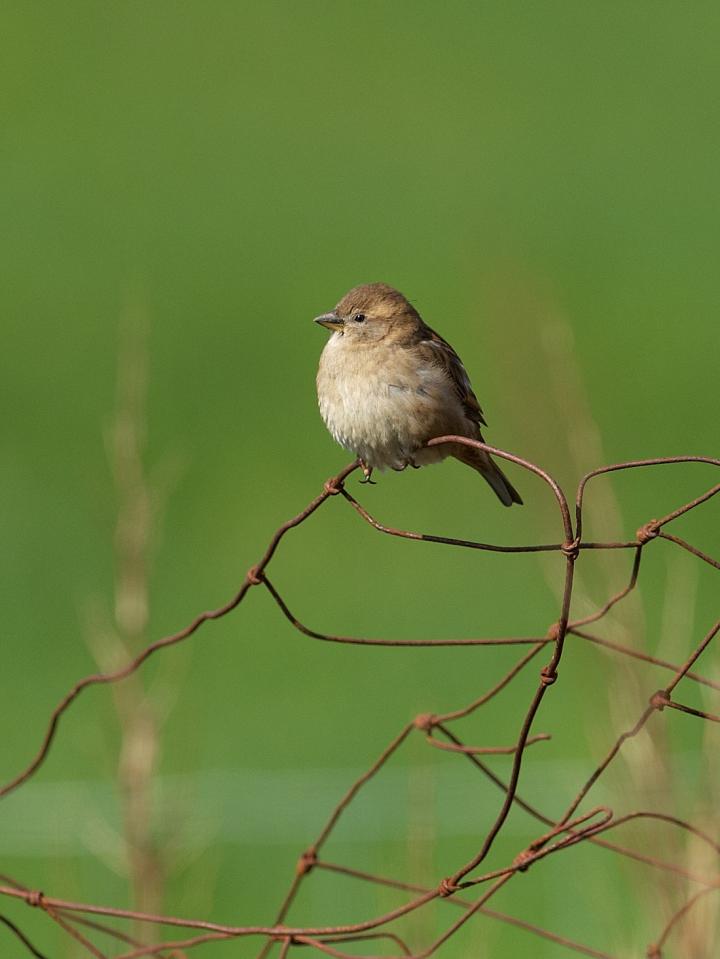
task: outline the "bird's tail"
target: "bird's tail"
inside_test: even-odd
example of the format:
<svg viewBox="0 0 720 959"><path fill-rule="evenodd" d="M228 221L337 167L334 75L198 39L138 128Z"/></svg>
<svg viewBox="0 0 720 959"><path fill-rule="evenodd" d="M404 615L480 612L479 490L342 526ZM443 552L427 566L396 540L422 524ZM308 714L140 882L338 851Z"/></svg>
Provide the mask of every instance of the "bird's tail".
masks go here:
<svg viewBox="0 0 720 959"><path fill-rule="evenodd" d="M459 445L453 454L457 459L475 469L485 478L504 506L510 507L513 503L523 506L523 500L502 471L485 451L474 448Z"/></svg>

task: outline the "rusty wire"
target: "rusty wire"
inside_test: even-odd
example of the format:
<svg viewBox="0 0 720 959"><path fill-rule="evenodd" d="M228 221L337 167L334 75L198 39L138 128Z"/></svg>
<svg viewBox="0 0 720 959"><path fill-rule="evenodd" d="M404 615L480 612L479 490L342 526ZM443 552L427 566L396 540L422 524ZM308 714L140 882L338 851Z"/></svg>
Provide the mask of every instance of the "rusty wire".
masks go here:
<svg viewBox="0 0 720 959"><path fill-rule="evenodd" d="M609 842L605 835L635 820L662 823L694 837L715 855L720 855L718 840L683 819L658 811L633 810L621 814L604 805L580 813L578 809L627 741L637 735L654 715L667 709L717 724L720 716L682 703L672 695L682 678L718 691L720 684L692 669L720 631L720 620L710 627L683 664L676 664L586 631L584 627L600 620L637 585L644 550L658 538L675 545L717 570L720 562L684 540L665 531L665 526L720 493L719 483L660 518L647 521L631 540L594 543L583 539L583 507L588 484L599 475L624 470L694 463L720 467L720 459L698 456L679 456L624 462L592 470L581 479L576 493L574 522L565 492L546 471L523 458L465 437L447 436L430 440L429 446L450 442L479 448L537 475L549 489L557 506L561 538L551 544L497 545L401 530L381 523L346 490L345 481L360 465L355 461L325 483L320 494L274 533L262 558L251 568L234 596L222 606L200 613L186 628L149 644L141 653L116 672L92 674L77 682L53 710L39 748L27 766L0 788L0 798L21 787L44 764L64 713L88 686L119 682L136 671L151 656L192 636L204 623L224 617L238 607L253 586L264 587L291 624L308 637L327 642L376 646L429 647L525 645L531 647L494 686L469 704L441 715L422 714L409 721L335 805L319 835L298 859L291 883L271 925L228 925L197 919L150 914L109 906L71 901L35 890L8 876L0 876L0 895L21 900L44 913L88 954L101 959L110 955L90 935L100 934L125 951L113 953L114 959L172 955L209 942L253 936L262 938L261 959L276 945L281 959L294 949L307 948L341 959L353 959L345 949L358 942L377 941L412 959L428 959L472 917L482 916L514 926L578 954L604 959L620 958L487 906L488 902L517 875L544 859L584 842L700 885L673 914L665 918L646 955L660 959L665 943L698 901L720 890L720 870L706 875L666 859ZM556 621L541 636L403 640L332 635L309 628L293 615L266 571L284 535L309 519L321 505L335 497L343 499L362 520L384 535L478 550L516 553L559 552L565 559L562 598ZM415 731L419 731L431 746L459 754L498 787L504 797L478 848L432 889L321 859L321 850L347 807ZM518 791L525 748L549 736L530 732L545 697L558 678L558 668L568 641L585 643L672 673L666 685L649 694L647 705L632 726L619 734L557 819L528 804ZM408 900L388 912L354 923L308 927L287 925L285 920L302 885L314 870L324 870L409 894ZM548 646L551 652L520 722L516 741L509 746L465 744L449 726L478 710L506 688ZM575 565L586 550L630 550L634 552L629 582L592 614L572 621L570 615ZM507 864L493 870L478 872L515 805L543 825L543 831ZM413 951L393 923L437 900L447 902L463 910L438 938ZM90 916L151 923L193 933L159 944L147 944ZM506 782L479 757L500 753L512 754L512 768ZM0 915L0 920L33 956L43 956L15 923ZM483 894L473 900L459 897L458 892L480 886Z"/></svg>

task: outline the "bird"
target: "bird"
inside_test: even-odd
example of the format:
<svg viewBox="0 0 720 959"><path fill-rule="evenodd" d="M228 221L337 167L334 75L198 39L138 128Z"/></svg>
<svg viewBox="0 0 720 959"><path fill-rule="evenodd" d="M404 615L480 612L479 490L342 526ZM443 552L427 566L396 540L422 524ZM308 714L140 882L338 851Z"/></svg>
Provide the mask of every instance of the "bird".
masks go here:
<svg viewBox="0 0 720 959"><path fill-rule="evenodd" d="M320 413L333 439L358 457L366 482L372 482L373 470L416 468L452 457L476 470L487 481L504 506L523 503L519 493L486 451L456 443L427 447L427 440L444 435L458 435L483 442L481 427L487 425L462 361L450 344L426 324L406 296L386 283L372 283L353 287L331 311L315 317L314 322L332 331L320 357L316 383Z"/></svg>

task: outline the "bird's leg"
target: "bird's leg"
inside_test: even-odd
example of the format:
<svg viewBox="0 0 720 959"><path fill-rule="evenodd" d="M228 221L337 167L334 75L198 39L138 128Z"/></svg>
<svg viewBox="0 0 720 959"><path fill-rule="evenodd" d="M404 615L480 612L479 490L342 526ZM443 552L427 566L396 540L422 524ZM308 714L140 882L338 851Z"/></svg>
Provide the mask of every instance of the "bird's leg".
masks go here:
<svg viewBox="0 0 720 959"><path fill-rule="evenodd" d="M359 482L362 484L378 485L371 479L373 468L368 466L361 458L360 463L364 475L364 479Z"/></svg>

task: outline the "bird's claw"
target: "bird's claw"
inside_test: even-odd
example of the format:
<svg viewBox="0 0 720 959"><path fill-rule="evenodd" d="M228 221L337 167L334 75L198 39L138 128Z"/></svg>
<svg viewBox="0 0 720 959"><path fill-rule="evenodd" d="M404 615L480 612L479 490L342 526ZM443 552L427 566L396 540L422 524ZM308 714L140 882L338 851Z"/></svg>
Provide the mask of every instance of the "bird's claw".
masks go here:
<svg viewBox="0 0 720 959"><path fill-rule="evenodd" d="M375 481L371 478L372 476L373 468L368 466L361 461L360 466L361 464L362 471L364 475L364 479L359 482L363 485L377 485Z"/></svg>

